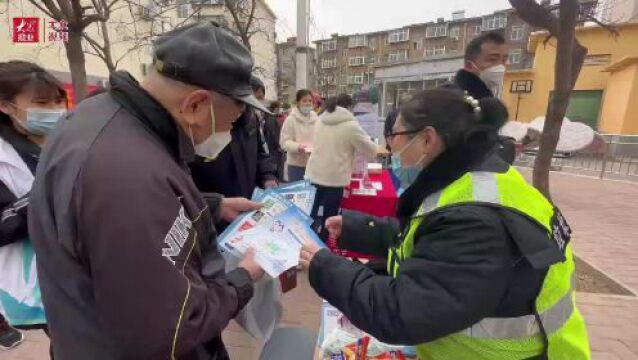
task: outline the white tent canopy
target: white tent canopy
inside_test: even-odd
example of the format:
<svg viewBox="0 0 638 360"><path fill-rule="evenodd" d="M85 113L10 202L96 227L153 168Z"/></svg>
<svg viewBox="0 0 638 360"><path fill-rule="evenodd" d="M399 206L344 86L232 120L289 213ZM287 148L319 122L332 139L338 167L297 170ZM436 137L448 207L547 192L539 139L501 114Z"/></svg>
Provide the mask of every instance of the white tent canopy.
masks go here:
<svg viewBox="0 0 638 360"><path fill-rule="evenodd" d="M561 152L575 152L583 150L592 144L595 138L595 131L588 125L578 122L571 122L568 118L564 118L562 126L559 140L556 151ZM544 125L545 117L538 117L529 124L530 127L542 132Z"/></svg>

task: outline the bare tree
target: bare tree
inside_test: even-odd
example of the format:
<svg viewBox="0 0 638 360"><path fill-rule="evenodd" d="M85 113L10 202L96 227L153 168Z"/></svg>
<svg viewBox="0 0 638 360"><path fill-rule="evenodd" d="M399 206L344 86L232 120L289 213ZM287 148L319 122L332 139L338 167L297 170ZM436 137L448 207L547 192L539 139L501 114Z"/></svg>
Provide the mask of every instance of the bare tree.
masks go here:
<svg viewBox="0 0 638 360"><path fill-rule="evenodd" d="M121 0L91 0L90 5L86 1L78 0L27 0L34 6L48 16L58 21L65 21L68 25L68 41L64 43L70 70L76 101L79 101L85 97L87 93L87 79L85 66L86 60L82 45L83 33L88 26L99 21L106 22L108 19L113 8Z"/></svg>
<svg viewBox="0 0 638 360"><path fill-rule="evenodd" d="M550 198L550 192L549 173L552 159L558 143L564 117L566 113L570 98L583 65L588 50L580 44L575 35L576 26L582 21L593 21L605 25L593 18L593 12L582 13L579 0L560 0L558 7L558 15L552 14L552 7L543 6L533 0L508 0L523 20L534 27L544 29L549 33L546 42L553 37L557 39L555 69L554 90L548 105L544 127L540 142L540 147L535 162L533 176L533 185L546 196Z"/></svg>
<svg viewBox="0 0 638 360"><path fill-rule="evenodd" d="M175 24L170 24L170 13L176 10L181 4L168 1L154 0L141 1L137 0L121 0L124 5L120 9L116 9L112 12L119 10L126 13L125 20L115 20L111 18L106 21L99 21L98 36L92 36L87 32L83 32L83 37L89 45L89 49L85 50L86 53L100 58L105 64L110 73L117 70L121 61L131 54L132 52L151 45L153 39L167 30L164 25L169 24L169 28L178 27L192 20L198 16L197 10ZM120 39L115 41L109 32L115 32ZM113 48L118 44L121 51L116 53ZM146 26L141 26L141 23L146 23Z"/></svg>

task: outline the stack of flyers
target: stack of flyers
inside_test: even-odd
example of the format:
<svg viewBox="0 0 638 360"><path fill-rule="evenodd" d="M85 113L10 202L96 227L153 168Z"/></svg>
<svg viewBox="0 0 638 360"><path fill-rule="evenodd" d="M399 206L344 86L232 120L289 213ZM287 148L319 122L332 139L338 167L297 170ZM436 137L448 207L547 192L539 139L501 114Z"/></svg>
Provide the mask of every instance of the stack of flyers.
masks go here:
<svg viewBox="0 0 638 360"><path fill-rule="evenodd" d="M306 242L312 241L324 248L323 243L310 227L312 219L292 203L279 194L273 191L267 191L261 192L257 191L253 196L253 200L262 203L263 207L259 210L244 214L232 223L219 237L219 244L222 251L228 251L238 257L242 257L249 248L254 248L257 263L272 277L276 277L285 271L297 265L299 261L299 255L302 245Z"/></svg>
<svg viewBox="0 0 638 360"><path fill-rule="evenodd" d="M287 184L283 186L273 189L273 191L283 196L299 208L308 215L310 215L313 207L316 194L316 188L306 181L300 181Z"/></svg>

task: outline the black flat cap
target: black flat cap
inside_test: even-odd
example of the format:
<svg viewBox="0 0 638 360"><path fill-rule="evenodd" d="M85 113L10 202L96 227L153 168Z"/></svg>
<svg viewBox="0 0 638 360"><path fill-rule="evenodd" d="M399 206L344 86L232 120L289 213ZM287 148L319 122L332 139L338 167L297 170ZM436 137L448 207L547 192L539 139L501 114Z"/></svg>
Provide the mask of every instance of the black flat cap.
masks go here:
<svg viewBox="0 0 638 360"><path fill-rule="evenodd" d="M158 73L172 79L226 95L264 112L270 113L259 100L254 97L251 82L251 74L253 67L253 59L249 50L227 30L212 22L203 22L195 24L184 26L165 33L155 40L153 44L153 64Z"/></svg>

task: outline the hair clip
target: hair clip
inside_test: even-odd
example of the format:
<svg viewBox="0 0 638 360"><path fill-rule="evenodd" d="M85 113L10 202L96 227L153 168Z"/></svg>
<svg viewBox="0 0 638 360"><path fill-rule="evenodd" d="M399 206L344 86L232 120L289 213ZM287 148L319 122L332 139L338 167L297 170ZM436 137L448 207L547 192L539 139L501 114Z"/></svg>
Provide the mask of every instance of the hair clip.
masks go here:
<svg viewBox="0 0 638 360"><path fill-rule="evenodd" d="M467 91L465 91L464 94L464 101L469 105L472 107L473 111L477 116L480 114L481 110L480 104L479 100L476 99L469 95Z"/></svg>

